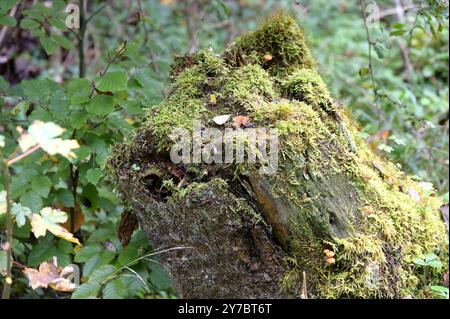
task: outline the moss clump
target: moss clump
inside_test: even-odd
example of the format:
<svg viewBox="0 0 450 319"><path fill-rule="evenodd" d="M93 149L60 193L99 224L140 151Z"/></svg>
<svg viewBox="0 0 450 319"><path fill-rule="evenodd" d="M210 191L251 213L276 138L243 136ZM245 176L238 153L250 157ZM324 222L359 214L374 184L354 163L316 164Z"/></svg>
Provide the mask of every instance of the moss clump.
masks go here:
<svg viewBox="0 0 450 319"><path fill-rule="evenodd" d="M277 94L274 89L272 80L269 74L258 65L249 64L239 68L233 69L227 76L226 81L224 81L224 85L221 91L221 96L225 99L229 99L239 105L244 105L251 101L253 97L258 96L271 100L277 96Z"/></svg>
<svg viewBox="0 0 450 319"><path fill-rule="evenodd" d="M211 51L203 51L178 60L173 69L174 79L168 98L160 104L150 108L147 120L132 142L118 146L109 164L121 183L129 182L122 193L133 198L132 190L141 190L162 201L198 199L212 180L220 181L221 191L232 197L237 220L244 215L251 216L254 222L266 221L272 229L272 234L284 251L286 263L290 268L281 283L289 294L297 297L304 270L307 274L310 293L318 297L331 298L390 298L408 295L421 296L420 273L411 261L423 253L434 252L443 260L448 260L448 238L438 210L440 203L438 199L421 191L420 186L402 173L392 164L376 156L358 136L357 125L346 116L339 116L337 108L324 82L316 71L302 32L292 17L279 14L266 22L257 30L244 35L224 54L218 55ZM258 176L256 164L209 165L205 164L174 165L168 158L168 152L174 142L169 139L169 134L174 127L192 130L193 120L200 120L205 127L212 126L219 128L211 120L215 115L247 116L255 127L277 128L280 136L278 173L274 176ZM325 263L323 251L326 247L335 253L335 263ZM230 60L230 52L239 53L240 49L246 57L238 63ZM358 152L352 152L348 142L348 136L357 143ZM417 201L410 196L411 189L420 194L421 200ZM245 132L245 128L239 128L234 133L238 135ZM160 167L157 173L148 171L156 165ZM132 165L138 165L142 170L134 171ZM232 127L230 123L226 123L221 129ZM264 55L270 55L272 59L264 59ZM445 266L437 276L449 267Z"/></svg>
<svg viewBox="0 0 450 319"><path fill-rule="evenodd" d="M315 68L315 63L307 46L305 36L293 17L287 15L282 13L278 13L262 24L258 30L246 33L235 41L235 44L241 48L251 63L262 65L272 76L283 76L295 70L304 68L311 69ZM270 60L264 57L268 55L272 56Z"/></svg>
<svg viewBox="0 0 450 319"><path fill-rule="evenodd" d="M316 71L308 69L301 69L295 71L293 74L289 75L282 85L283 94L292 99L302 101L316 108L316 111L324 110L330 112L328 111L334 110L333 101L326 85L323 81L321 77Z"/></svg>

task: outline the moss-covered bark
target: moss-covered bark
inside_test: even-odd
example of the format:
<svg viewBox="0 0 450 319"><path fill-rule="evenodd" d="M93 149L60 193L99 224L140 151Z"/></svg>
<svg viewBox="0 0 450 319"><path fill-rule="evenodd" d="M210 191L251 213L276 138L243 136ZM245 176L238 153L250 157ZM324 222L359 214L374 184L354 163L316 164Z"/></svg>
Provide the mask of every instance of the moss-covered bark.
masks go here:
<svg viewBox="0 0 450 319"><path fill-rule="evenodd" d="M118 190L137 216L155 249L186 247L164 253L160 259L171 275L176 290L182 297L256 297L260 298L299 297L303 279L302 272L306 273L309 294L316 297L335 298L357 297L362 298L378 297L387 298L409 296L420 297L419 272L411 260L423 253L433 252L448 261L448 242L444 224L438 210L441 203L422 184L413 182L393 165L376 156L359 136L357 127L336 105L319 75L300 29L292 18L281 14L271 18L256 31L243 35L222 54L206 51L177 59L172 70L173 83L169 97L159 105L151 107L146 122L131 141L117 146L108 164L116 179ZM205 127L214 126L210 118L222 114L247 116L256 127L277 128L280 135L279 167L276 175L260 175L256 164L200 164L174 165L169 158L169 152L174 143L168 136L174 127L192 130L192 120L202 120Z"/></svg>

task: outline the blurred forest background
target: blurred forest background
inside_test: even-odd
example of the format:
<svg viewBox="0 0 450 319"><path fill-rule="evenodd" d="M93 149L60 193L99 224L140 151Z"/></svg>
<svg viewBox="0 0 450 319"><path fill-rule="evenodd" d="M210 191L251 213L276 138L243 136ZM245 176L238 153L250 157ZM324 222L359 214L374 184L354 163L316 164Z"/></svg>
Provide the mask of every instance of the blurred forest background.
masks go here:
<svg viewBox="0 0 450 319"><path fill-rule="evenodd" d="M16 213L12 245L14 265L12 272L12 298L70 298L70 293L41 288L31 289L21 270L25 267L36 267L55 256L61 268L73 262L82 268L82 282L91 282L94 286L76 290L73 297L166 298L175 297L170 288L170 283L142 233L137 229L127 245L117 237L120 216L124 209L103 171L103 165L114 142L129 138L144 117L145 111L164 99L170 85L170 66L174 56L210 47L219 52L239 34L257 27L264 17L281 9L293 13L304 29L320 72L335 97L361 125L361 133L376 152L392 161L417 180L432 183L440 196L448 203L449 171L448 145L449 141L449 57L448 0L380 0L371 2L362 0L158 0L85 1L86 28L69 30L64 24L67 16L64 10L68 3L60 0L36 1L0 0L0 135L4 136L4 154L14 153L18 136L17 126L28 127L33 120L56 123L66 129L64 136L78 140L81 147L75 151L77 159L56 158L38 151L11 167L10 199L35 212L44 207L55 207L67 212L69 219L64 226L82 242L82 248L66 240L47 234L38 238L32 235L29 220L20 223ZM100 270L114 274L114 279L106 284L95 286L95 279L102 275ZM6 253L0 253L0 278L6 275ZM90 90L91 80L99 91L112 92L114 97ZM0 228L6 225L5 215L0 215ZM7 236L0 229L0 242ZM85 48L81 53L78 48L80 41Z"/></svg>

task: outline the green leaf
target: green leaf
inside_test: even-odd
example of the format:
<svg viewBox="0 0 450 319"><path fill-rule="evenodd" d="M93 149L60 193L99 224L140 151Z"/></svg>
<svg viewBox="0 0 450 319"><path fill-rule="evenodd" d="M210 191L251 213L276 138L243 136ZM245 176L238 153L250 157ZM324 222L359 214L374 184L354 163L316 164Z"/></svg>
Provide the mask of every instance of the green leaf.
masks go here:
<svg viewBox="0 0 450 319"><path fill-rule="evenodd" d="M64 48L68 50L70 50L74 48L74 44L68 39L65 37L61 35L56 35L56 34L51 36L51 39L57 43Z"/></svg>
<svg viewBox="0 0 450 319"><path fill-rule="evenodd" d="M60 189L56 191L56 195L57 201L67 207L74 207L74 202L72 193L67 189Z"/></svg>
<svg viewBox="0 0 450 319"><path fill-rule="evenodd" d="M40 196L44 198L48 197L52 184L52 182L49 177L45 176L37 176L32 178L31 183L32 190Z"/></svg>
<svg viewBox="0 0 450 319"><path fill-rule="evenodd" d="M384 57L384 52L385 48L382 44L378 43L377 42L374 46L375 52L376 50L377 56L381 59L385 58Z"/></svg>
<svg viewBox="0 0 450 319"><path fill-rule="evenodd" d="M33 8L38 12L44 15L51 15L52 13L51 9L46 6L43 4L39 2L38 2L36 3L35 3Z"/></svg>
<svg viewBox="0 0 450 319"><path fill-rule="evenodd" d="M98 94L92 99L87 107L87 111L95 115L106 115L114 111L114 99L113 97L108 95Z"/></svg>
<svg viewBox="0 0 450 319"><path fill-rule="evenodd" d="M29 207L32 211L36 212L42 209L43 205L43 203L42 199L36 192L32 191L26 193L20 197L20 203L24 206Z"/></svg>
<svg viewBox="0 0 450 319"><path fill-rule="evenodd" d="M9 11L15 5L17 1L15 0L4 0L0 1L0 14L3 14Z"/></svg>
<svg viewBox="0 0 450 319"><path fill-rule="evenodd" d="M406 27L406 25L401 23L393 23L392 26L394 29L404 29L402 28Z"/></svg>
<svg viewBox="0 0 450 319"><path fill-rule="evenodd" d="M405 34L406 32L406 30L398 30L391 32L390 35L393 36L401 36Z"/></svg>
<svg viewBox="0 0 450 319"><path fill-rule="evenodd" d="M363 78L369 73L369 68L365 67L364 67L360 69L359 72L360 77Z"/></svg>
<svg viewBox="0 0 450 319"><path fill-rule="evenodd" d="M90 282L93 282L106 283L107 280L111 278L111 277L116 271L117 270L115 266L111 265L105 265L101 267L100 267L93 272L89 279Z"/></svg>
<svg viewBox="0 0 450 319"><path fill-rule="evenodd" d="M0 15L0 25L12 27L15 27L17 23L15 18L11 16L7 15Z"/></svg>
<svg viewBox="0 0 450 319"><path fill-rule="evenodd" d="M33 247L30 251L27 262L27 265L31 267L35 267L42 263L42 262L47 261L57 254L57 249L52 239L52 235L48 235L42 239L35 245Z"/></svg>
<svg viewBox="0 0 450 319"><path fill-rule="evenodd" d="M66 31L67 29L65 23L59 19L55 17L51 17L47 19L47 20L51 25L62 31Z"/></svg>
<svg viewBox="0 0 450 319"><path fill-rule="evenodd" d="M26 29L32 29L36 28L40 26L39 22L35 21L34 19L26 18L22 20L21 19L20 26L21 28Z"/></svg>
<svg viewBox="0 0 450 319"><path fill-rule="evenodd" d="M14 217L15 216L18 227L20 227L24 226L26 222L26 218L30 216L32 212L30 208L23 206L22 205L17 203L13 203L11 209L11 213Z"/></svg>
<svg viewBox="0 0 450 319"><path fill-rule="evenodd" d="M68 86L68 94L70 98L71 104L72 104L76 105L85 103L89 101L90 88L90 84L88 80L84 79L75 79L70 82Z"/></svg>
<svg viewBox="0 0 450 319"><path fill-rule="evenodd" d="M103 289L102 294L103 298L106 299L123 299L125 295L125 290L124 285L121 279L117 278L108 282Z"/></svg>
<svg viewBox="0 0 450 319"><path fill-rule="evenodd" d="M70 123L73 128L78 129L79 129L85 124L88 117L88 115L87 113L80 110L78 110L71 113L69 119L70 117Z"/></svg>
<svg viewBox="0 0 450 319"><path fill-rule="evenodd" d="M4 77L0 75L0 91L6 93L9 91L9 86L8 82L4 79Z"/></svg>
<svg viewBox="0 0 450 319"><path fill-rule="evenodd" d="M96 298L100 290L101 286L101 284L97 282L88 282L81 285L77 288L76 288L71 297L71 299L87 299Z"/></svg>
<svg viewBox="0 0 450 319"><path fill-rule="evenodd" d="M109 91L114 93L118 91L125 90L127 87L127 75L125 72L120 71L116 72L110 72L102 76L97 77L95 80L95 85L97 89L103 92L107 92Z"/></svg>
<svg viewBox="0 0 450 319"><path fill-rule="evenodd" d="M116 254L111 251L107 250L93 256L89 259L86 262L83 268L83 275L87 277L88 277L95 272L95 269L108 264L115 258Z"/></svg>
<svg viewBox="0 0 450 319"><path fill-rule="evenodd" d="M151 281L157 288L162 290L167 289L171 287L171 281L167 273L161 265L155 262L154 261L151 265L151 269L150 278Z"/></svg>
<svg viewBox="0 0 450 319"><path fill-rule="evenodd" d="M124 266L129 264L135 261L139 258L139 253L137 248L129 245L122 251L118 258L118 260L121 266Z"/></svg>
<svg viewBox="0 0 450 319"><path fill-rule="evenodd" d="M434 285L429 287L431 291L432 291L438 295L439 297L446 298L448 299L449 297L449 289L450 288L441 286Z"/></svg>
<svg viewBox="0 0 450 319"><path fill-rule="evenodd" d="M84 145L81 145L79 149L74 150L75 155L76 153L77 159L77 160L81 162L82 161L86 160L91 154L91 152L90 148Z"/></svg>
<svg viewBox="0 0 450 319"><path fill-rule="evenodd" d="M40 101L40 100L49 96L52 88L47 80L39 79L35 79L37 80L26 80L22 81L20 85L22 89L25 96L29 99L33 101Z"/></svg>
<svg viewBox="0 0 450 319"><path fill-rule="evenodd" d="M80 251L79 250L76 254L74 260L78 263L83 263L85 262L96 255L100 254L102 252L103 248L99 245L91 245L83 247Z"/></svg>
<svg viewBox="0 0 450 319"><path fill-rule="evenodd" d="M40 38L41 45L42 45L48 56L53 54L58 50L58 46L56 42L51 38L46 36L44 36Z"/></svg>
<svg viewBox="0 0 450 319"><path fill-rule="evenodd" d="M96 185L100 179L102 175L101 171L97 169L89 169L86 173L86 178L91 184Z"/></svg>

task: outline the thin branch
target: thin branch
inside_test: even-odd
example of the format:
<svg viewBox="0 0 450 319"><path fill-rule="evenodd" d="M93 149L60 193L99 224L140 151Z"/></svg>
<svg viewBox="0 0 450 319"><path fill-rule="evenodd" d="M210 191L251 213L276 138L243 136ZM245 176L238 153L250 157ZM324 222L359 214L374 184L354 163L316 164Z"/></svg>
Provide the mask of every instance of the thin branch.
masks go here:
<svg viewBox="0 0 450 319"><path fill-rule="evenodd" d="M364 0L360 0L361 7L363 18L364 25L365 27L368 44L369 72L372 84L372 87L375 98L374 102L377 109L378 116L381 118L381 110L378 99L379 97L378 91L376 85L376 84L373 67L372 50L372 42L371 40L369 28L367 22L366 7L365 2Z"/></svg>
<svg viewBox="0 0 450 319"><path fill-rule="evenodd" d="M87 24L98 14L109 4L113 1L111 0L109 0L107 1L94 12L86 19L85 23Z"/></svg>
<svg viewBox="0 0 450 319"><path fill-rule="evenodd" d="M40 149L40 145L38 144L33 147L20 155L12 159L7 160L7 163L8 167L17 162L28 156L36 151Z"/></svg>

